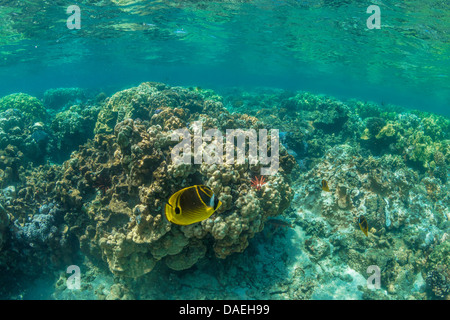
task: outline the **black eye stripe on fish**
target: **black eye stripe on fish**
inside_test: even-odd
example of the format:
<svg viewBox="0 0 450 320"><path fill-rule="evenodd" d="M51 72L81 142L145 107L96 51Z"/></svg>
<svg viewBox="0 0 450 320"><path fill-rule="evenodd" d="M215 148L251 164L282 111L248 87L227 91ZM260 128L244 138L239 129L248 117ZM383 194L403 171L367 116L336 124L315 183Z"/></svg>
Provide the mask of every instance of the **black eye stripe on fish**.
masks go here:
<svg viewBox="0 0 450 320"><path fill-rule="evenodd" d="M214 207L213 205L214 210L218 210L217 209L219 205L219 203L221 204L219 200L215 195L214 198Z"/></svg>
<svg viewBox="0 0 450 320"><path fill-rule="evenodd" d="M206 191L202 188L201 187L197 187L196 190L198 194L200 199L205 206L208 206L210 202L211 196L212 195L208 195Z"/></svg>

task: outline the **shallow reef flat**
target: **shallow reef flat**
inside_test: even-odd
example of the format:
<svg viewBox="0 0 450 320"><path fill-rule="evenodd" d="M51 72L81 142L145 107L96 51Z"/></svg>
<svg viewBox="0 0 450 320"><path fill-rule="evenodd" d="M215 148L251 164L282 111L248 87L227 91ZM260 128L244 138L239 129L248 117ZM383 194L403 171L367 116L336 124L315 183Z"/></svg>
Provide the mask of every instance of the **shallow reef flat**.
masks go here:
<svg viewBox="0 0 450 320"><path fill-rule="evenodd" d="M0 297L8 299L44 298L49 299L450 299L450 221L448 182L448 165L450 161L450 120L440 115L354 100L343 102L327 96L267 89L251 92L236 89L220 94L208 89L176 87L154 82L146 83L108 95L75 88L50 89L41 99L20 93L0 98L0 269ZM278 129L280 140L278 172L258 181L263 163L227 164L225 160L216 164L184 164L171 162L171 153L178 142L170 139L174 130L186 128L193 135L196 121L201 121L203 130L216 129L225 133L227 129ZM175 225L165 219L163 208L169 197L179 189L204 183L218 196L223 205L208 219L186 226ZM67 286L71 274L65 271L72 264L80 267L81 289L74 290ZM371 270L379 270L379 287L371 288ZM367 236L360 228L358 220L362 215L368 222ZM322 188L322 179L328 183L329 191Z"/></svg>

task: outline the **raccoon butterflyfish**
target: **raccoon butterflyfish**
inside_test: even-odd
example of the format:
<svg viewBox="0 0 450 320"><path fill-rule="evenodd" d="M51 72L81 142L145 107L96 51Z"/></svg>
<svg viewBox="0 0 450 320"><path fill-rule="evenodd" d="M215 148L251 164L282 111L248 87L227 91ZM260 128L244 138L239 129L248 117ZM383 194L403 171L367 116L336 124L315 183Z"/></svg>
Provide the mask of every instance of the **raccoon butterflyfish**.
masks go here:
<svg viewBox="0 0 450 320"><path fill-rule="evenodd" d="M206 219L212 215L222 204L210 188L204 185L195 185L180 190L173 194L169 199L165 206L165 215L170 222L180 225L189 225Z"/></svg>
<svg viewBox="0 0 450 320"><path fill-rule="evenodd" d="M367 221L363 215L361 215L360 217L359 215L358 221L360 228L367 237L368 235L368 225Z"/></svg>
<svg viewBox="0 0 450 320"><path fill-rule="evenodd" d="M322 180L321 184L322 190L327 192L331 192L329 188L328 184L326 180Z"/></svg>

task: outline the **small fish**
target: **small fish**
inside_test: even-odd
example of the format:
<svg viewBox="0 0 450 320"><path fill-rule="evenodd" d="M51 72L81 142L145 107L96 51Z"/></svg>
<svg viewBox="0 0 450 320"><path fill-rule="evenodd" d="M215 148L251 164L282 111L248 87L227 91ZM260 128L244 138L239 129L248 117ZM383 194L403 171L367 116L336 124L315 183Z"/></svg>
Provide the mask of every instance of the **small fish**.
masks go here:
<svg viewBox="0 0 450 320"><path fill-rule="evenodd" d="M367 237L368 235L368 225L367 221L363 215L361 215L360 217L359 215L358 222L361 230Z"/></svg>
<svg viewBox="0 0 450 320"><path fill-rule="evenodd" d="M288 227L293 228L292 224L290 224L290 223L280 219L269 219L265 222L268 224L272 225L276 228L281 227L287 228Z"/></svg>
<svg viewBox="0 0 450 320"><path fill-rule="evenodd" d="M206 219L210 217L222 204L210 188L204 185L196 185L179 190L168 199L170 200L166 203L164 211L168 221L178 225L189 225Z"/></svg>
<svg viewBox="0 0 450 320"><path fill-rule="evenodd" d="M326 180L322 180L321 183L322 190L327 192L331 192L329 188L328 184Z"/></svg>

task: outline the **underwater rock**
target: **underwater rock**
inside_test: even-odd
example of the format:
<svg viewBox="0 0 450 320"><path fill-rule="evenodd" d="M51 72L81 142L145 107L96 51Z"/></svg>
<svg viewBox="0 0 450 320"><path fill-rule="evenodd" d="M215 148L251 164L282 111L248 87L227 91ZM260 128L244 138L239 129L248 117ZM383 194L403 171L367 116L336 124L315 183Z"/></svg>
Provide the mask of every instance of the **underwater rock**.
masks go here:
<svg viewBox="0 0 450 320"><path fill-rule="evenodd" d="M353 269L364 274L368 265L377 265L383 270L387 270L382 285L393 295L403 295L411 289L407 286L402 289L394 284L399 283L409 283L417 271L410 265L419 262L423 255L422 250L427 251L434 247L444 232L435 226L429 226L430 222L437 223L446 219L445 213L440 211L435 204L445 198L442 192L445 188L438 179L427 177L420 179L418 174L413 169L408 168L400 156L388 154L378 157L362 157L356 148L346 145L330 147L324 159L319 162L308 172L302 176L302 186L297 193L297 197L294 202L313 213L303 213L298 222L311 237L304 245L312 259L327 261L327 256L316 252L315 237L324 234L325 230L336 230L328 237L334 255L338 255ZM368 223L369 230L368 237L358 228L357 217L364 215ZM327 179L331 193L322 191L321 186L321 179ZM318 216L324 225L318 228L312 227L318 225Z"/></svg>
<svg viewBox="0 0 450 320"><path fill-rule="evenodd" d="M155 110L160 109L165 106L169 101L164 96L160 101L154 96L160 94L160 89L165 88L165 85L161 84L144 83L137 87L128 89L115 93L112 97L108 99L105 106L103 107L98 116L98 120L95 126L95 133L111 133L117 123L129 118L134 119L140 118L145 120L149 118L150 114L153 114Z"/></svg>
<svg viewBox="0 0 450 320"><path fill-rule="evenodd" d="M44 145L48 142L49 138L49 136L45 131L41 130L38 130L32 133L31 137L39 146Z"/></svg>
<svg viewBox="0 0 450 320"><path fill-rule="evenodd" d="M398 112L369 103L340 101L307 93L292 94L268 93L261 98L251 94L224 99L207 89L173 87L157 83L144 83L139 86L118 92L108 99L103 94L95 105L80 104L55 114L52 121L29 121L22 111L10 109L0 113L0 268L9 268L0 281L12 274L28 280L47 270L60 272L61 266L72 264L78 247L99 270L89 273L81 295L103 299L154 298L207 298L210 294L225 298L304 299L330 296L330 290L351 286L352 297L384 299L448 299L448 231L449 221L448 164L450 160L447 123L442 117L423 113ZM223 133L228 129L280 129L280 169L257 187L251 182L260 177L261 163L232 165L225 162L212 164L177 164L172 161L171 153L178 141L172 141L172 130L186 127L191 135L200 119L204 130L217 129ZM207 184L224 204L206 220L186 226L174 225L167 221L163 212L164 204L175 191L197 184ZM371 291L363 286L370 264L382 269L381 290ZM282 214L282 220L293 224L291 229L271 233L271 219ZM59 296L77 297L65 288L66 273L57 283ZM67 159L62 165L32 166L44 160ZM367 220L368 233L361 232L358 222L361 215ZM99 285L96 279L102 272L107 274L109 284ZM231 113L222 104L225 99L232 111L244 111L249 114ZM321 180L327 180L330 192L321 189ZM253 276L264 272L271 276L259 279Z"/></svg>
<svg viewBox="0 0 450 320"><path fill-rule="evenodd" d="M429 257L425 266L426 276L426 282L428 290L431 292L431 296L433 296L439 299L450 299L450 243L447 238L443 243L436 246L433 250Z"/></svg>
<svg viewBox="0 0 450 320"><path fill-rule="evenodd" d="M8 214L0 202L0 253L2 250L3 245L5 242L7 237L6 235L6 231L8 228L10 220ZM2 263L2 259L0 259L0 266Z"/></svg>
<svg viewBox="0 0 450 320"><path fill-rule="evenodd" d="M14 93L6 96L0 99L0 112L6 111L8 109L15 109L24 114L26 120L25 123L26 124L30 122L41 121L45 120L47 117L47 113L45 108L40 100L27 94L21 93Z"/></svg>
<svg viewBox="0 0 450 320"><path fill-rule="evenodd" d="M64 216L65 212L54 198L58 171L58 167L45 165L37 168L30 167L26 169L19 167L16 178L13 183L14 191L8 186L8 192L0 192L0 202L7 213L11 221L8 228L8 244L3 261L9 268L7 273L15 276L11 279L19 284L52 271L73 260L76 243L72 237L68 227L64 222Z"/></svg>
<svg viewBox="0 0 450 320"><path fill-rule="evenodd" d="M164 259L170 268L185 269L197 262L207 252L203 248L212 248L218 257L225 258L235 252L242 252L248 245L248 240L262 230L264 221L270 217L281 214L289 205L293 195L288 183L289 179L284 170L285 158L281 161L279 173L269 176L260 191L251 188L251 181L260 166L255 166L218 164L206 165L175 164L171 160L171 150L177 144L170 139L171 131L201 119L204 129L217 128L225 132L226 128L260 128L264 125L252 116L231 114L217 101L203 100L202 95L185 89L150 83L144 83L138 87L116 93L101 110L96 125L96 136L73 154L71 160L65 164L65 178L59 182L65 204L85 208L86 214L71 212L71 219L79 219L78 215L85 215L86 224L76 232L84 251L104 259L113 273L131 277L138 277L151 271L158 260ZM178 226L168 223L163 214L162 209L169 196L179 189L196 184L207 184L224 204L209 218L192 226ZM103 183L102 192L98 192L99 185L95 176L109 177L107 184Z"/></svg>
<svg viewBox="0 0 450 320"><path fill-rule="evenodd" d="M436 178L440 179L442 183L446 183L448 179L448 174L447 165L444 154L440 151L436 151L434 155L434 167L433 174Z"/></svg>
<svg viewBox="0 0 450 320"><path fill-rule="evenodd" d="M8 202L15 199L16 197L16 189L14 185L12 185L3 189L1 192L6 201L8 201Z"/></svg>
<svg viewBox="0 0 450 320"><path fill-rule="evenodd" d="M4 284L0 290L0 294L11 291L12 293L18 288L26 286L35 279L44 277L51 276L53 272L73 263L76 258L76 244L68 231L68 226L63 224L63 217L64 213L59 209L57 205L51 203L41 206L40 214L38 209L34 214L30 214L30 206L33 207L33 200L30 196L26 205L22 201L23 193L19 191L16 199L7 206L11 221L7 231L7 245L0 252L0 267L6 267L7 272L0 276L0 281ZM24 217L24 213L20 212L26 210L29 215Z"/></svg>
<svg viewBox="0 0 450 320"><path fill-rule="evenodd" d="M382 118L376 117L371 117L366 119L366 124L368 132L371 137L375 137L375 136L379 135L382 129L386 124L386 120Z"/></svg>
<svg viewBox="0 0 450 320"><path fill-rule="evenodd" d="M31 221L26 222L24 226L18 226L17 236L19 240L24 243L28 244L33 247L38 244L43 244L52 237L57 230L54 226L54 216L47 214L37 214L32 217Z"/></svg>
<svg viewBox="0 0 450 320"><path fill-rule="evenodd" d="M432 270L428 272L426 278L426 282L428 289L432 292L434 296L440 299L444 299L449 300L448 296L450 295L450 271L448 267L438 266L437 268Z"/></svg>
<svg viewBox="0 0 450 320"><path fill-rule="evenodd" d="M66 160L69 154L83 144L89 139L93 137L93 131L97 118L98 113L100 109L100 105L74 105L67 110L57 113L52 120L50 127L54 136L54 150L51 154L51 157L57 161Z"/></svg>
<svg viewBox="0 0 450 320"><path fill-rule="evenodd" d="M349 118L349 108L342 103L330 100L326 101L325 99L317 108L321 111L317 113L317 118L313 122L313 126L318 129L322 130L326 133L329 134L333 133L338 134L342 129L345 124Z"/></svg>
<svg viewBox="0 0 450 320"><path fill-rule="evenodd" d="M58 206L52 203L48 204L44 204L39 208L38 213L32 216L22 225L16 222L15 226L17 229L15 234L19 242L32 247L49 243L47 242L57 236L61 231L57 226L63 221L63 216L61 211Z"/></svg>
<svg viewBox="0 0 450 320"><path fill-rule="evenodd" d="M44 91L43 102L45 106L51 109L62 109L66 106L70 104L78 103L86 99L87 96L85 91L80 88L54 88Z"/></svg>
<svg viewBox="0 0 450 320"><path fill-rule="evenodd" d="M0 112L0 150L3 148L16 147L24 156L22 160L22 165L26 166L29 161L39 164L43 163L44 159L48 152L52 139L50 135L50 131L44 123L28 121L24 113L16 109L9 109L3 112Z"/></svg>
<svg viewBox="0 0 450 320"><path fill-rule="evenodd" d="M388 123L384 118L376 117L370 117L365 120L366 126L360 138L360 142L363 147L368 149L375 155L379 155L391 153L394 145L397 141L397 134L399 130L398 124L390 121Z"/></svg>
<svg viewBox="0 0 450 320"><path fill-rule="evenodd" d="M422 173L433 168L435 165L434 158L435 154L439 152L444 155L444 159L448 162L449 153L448 142L448 138L450 135L450 120L441 116L424 113L417 113L420 115L410 122L410 118L403 115L398 115L394 124L395 129L397 133L397 140L392 146L392 150L398 154L402 155L408 165L415 169L417 169Z"/></svg>
<svg viewBox="0 0 450 320"><path fill-rule="evenodd" d="M111 272L117 275L123 275L134 278L139 277L151 271L156 264L156 260L151 255L147 246L141 244L137 244L127 239L126 240L126 235L117 232L106 237L100 238L98 244L102 250L104 256L108 263L109 268Z"/></svg>
<svg viewBox="0 0 450 320"><path fill-rule="evenodd" d="M197 244L193 242L179 253L175 255L168 255L164 260L168 267L174 270L183 270L188 269L198 262L198 260L204 257L207 250L206 246L202 242L198 241Z"/></svg>
<svg viewBox="0 0 450 320"><path fill-rule="evenodd" d="M134 296L127 287L122 284L118 283L114 283L111 287L110 286L109 293L106 295L105 300L135 300Z"/></svg>
<svg viewBox="0 0 450 320"><path fill-rule="evenodd" d="M25 120L23 113L16 109L9 109L0 113L0 148L5 148L10 144L15 146L19 146L26 137L26 132L23 132L26 127Z"/></svg>
<svg viewBox="0 0 450 320"><path fill-rule="evenodd" d="M5 185L9 185L15 183L19 180L19 172L24 161L24 157L23 153L19 151L17 147L9 145L4 149L0 149L0 181Z"/></svg>
<svg viewBox="0 0 450 320"><path fill-rule="evenodd" d="M322 239L316 236L313 236L313 237L306 239L304 244L307 251L310 256L311 261L316 262L322 259L327 255L331 253L330 246L328 242L328 241Z"/></svg>

